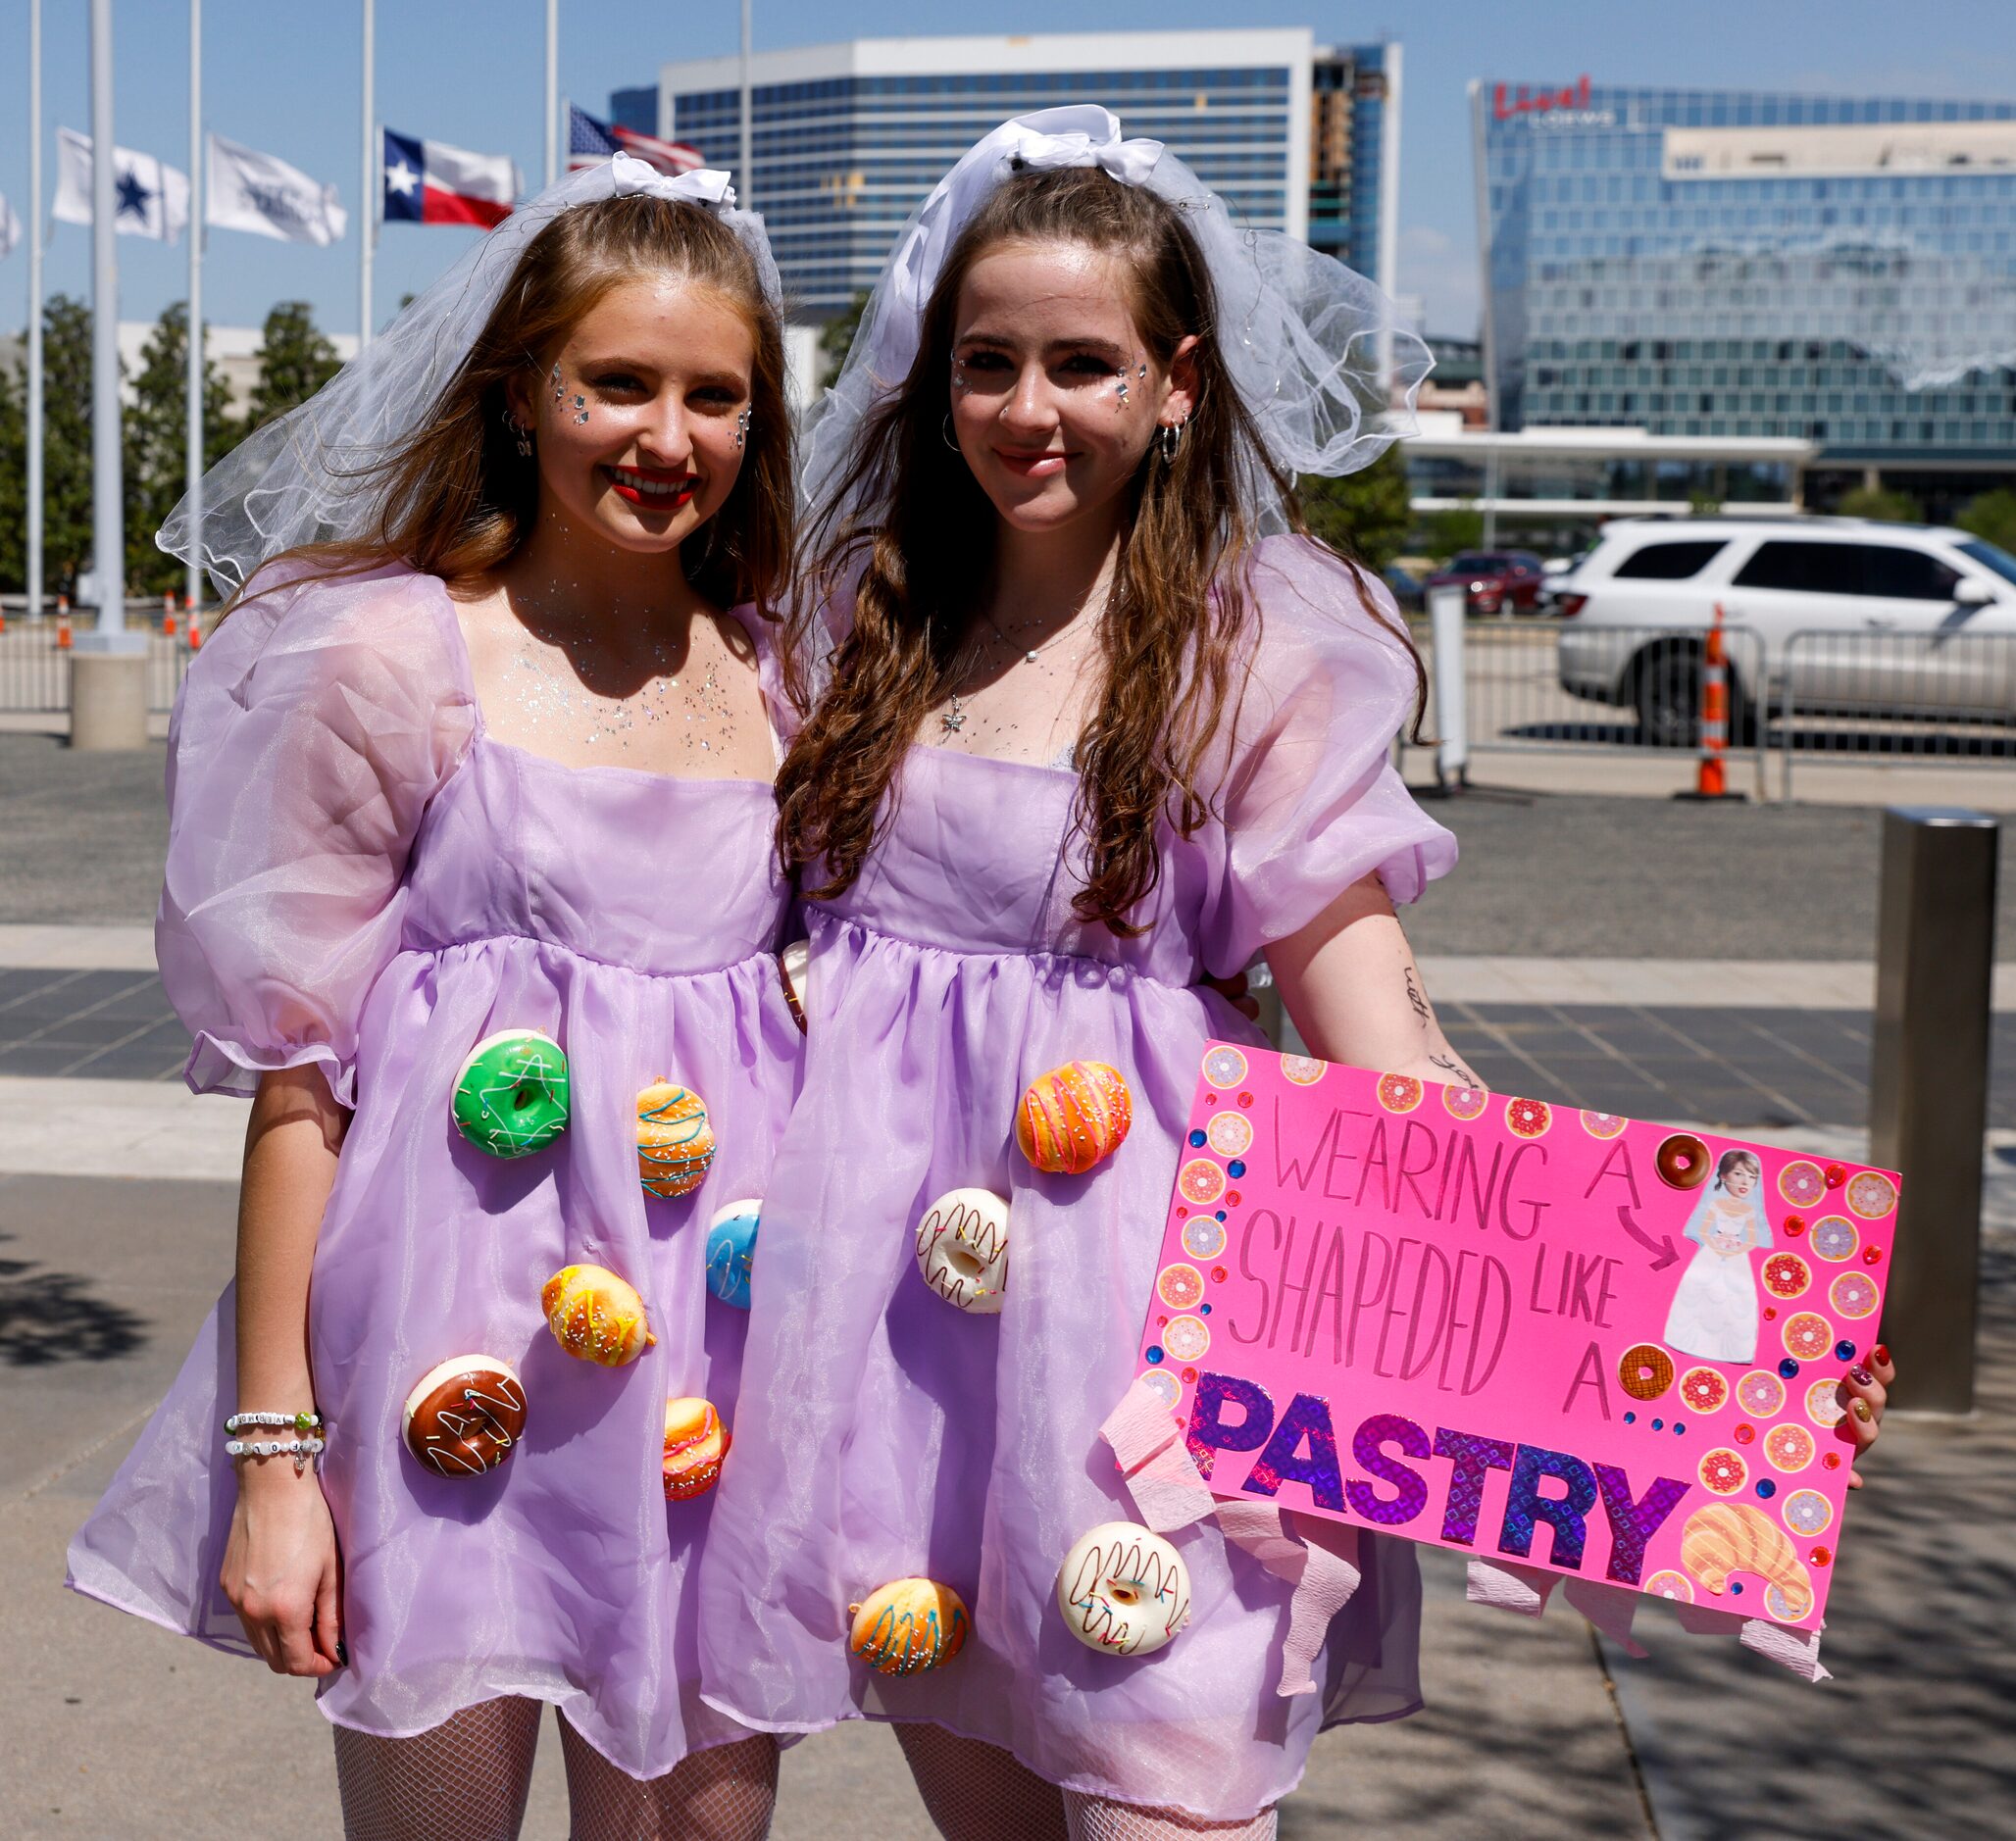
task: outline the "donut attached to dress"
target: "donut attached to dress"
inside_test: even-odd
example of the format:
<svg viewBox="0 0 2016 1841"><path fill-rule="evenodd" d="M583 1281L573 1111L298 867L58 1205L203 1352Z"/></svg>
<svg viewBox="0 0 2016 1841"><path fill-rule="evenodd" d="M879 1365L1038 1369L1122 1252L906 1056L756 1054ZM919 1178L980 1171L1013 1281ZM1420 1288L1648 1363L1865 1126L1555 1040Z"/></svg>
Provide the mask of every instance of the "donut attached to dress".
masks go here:
<svg viewBox="0 0 2016 1841"><path fill-rule="evenodd" d="M915 1253L922 1277L940 1298L971 1314L997 1315L1003 1308L1008 1271L1008 1203L995 1193L978 1188L960 1188L935 1198L916 1227Z"/></svg>
<svg viewBox="0 0 2016 1841"><path fill-rule="evenodd" d="M552 1275L541 1289L541 1306L551 1332L564 1351L576 1358L611 1368L626 1366L657 1341L648 1324L646 1309L636 1289L613 1272L597 1265L569 1265Z"/></svg>
<svg viewBox="0 0 2016 1841"><path fill-rule="evenodd" d="M1020 1150L1033 1166L1047 1172L1076 1175L1085 1173L1119 1148L1133 1123L1131 1094L1124 1076L1111 1064L1074 1060L1041 1075L1027 1088L1017 1109L1016 1135Z"/></svg>
<svg viewBox="0 0 2016 1841"><path fill-rule="evenodd" d="M1168 1644L1187 1623L1190 1613L1190 1586L1184 1562L1168 1539L1142 1526L1117 1520L1092 1527L1072 1546L1058 1571L1055 1588L1058 1606L1072 1634L1092 1650L1127 1657L1150 1653Z"/></svg>
<svg viewBox="0 0 2016 1841"><path fill-rule="evenodd" d="M810 996L810 941L801 938L785 946L778 955L779 973L787 1007L801 1034L808 1032L807 1014Z"/></svg>
<svg viewBox="0 0 2016 1841"><path fill-rule="evenodd" d="M882 1674L897 1675L919 1673L950 1662L962 1649L972 1626L964 1599L951 1587L919 1575L890 1581L848 1609L850 1618L849 1651Z"/></svg>
<svg viewBox="0 0 2016 1841"><path fill-rule="evenodd" d="M531 1155L549 1146L567 1127L570 1110L570 1081L567 1056L554 1039L536 1030L517 1029L495 1032L478 1043L459 1070L452 1101L452 1115L458 1130L472 1144L490 1155L508 1160Z"/></svg>
<svg viewBox="0 0 2016 1841"><path fill-rule="evenodd" d="M712 1295L730 1307L745 1311L750 1310L753 1256L760 1225L760 1199L746 1198L731 1203L716 1213L709 1225L705 1250L707 1283Z"/></svg>
<svg viewBox="0 0 2016 1841"><path fill-rule="evenodd" d="M411 1389L402 1408L402 1435L407 1448L417 1461L442 1477L478 1476L504 1464L523 1436L528 1415L526 1392L517 1371L500 1358L475 1353L456 1357L432 1367Z"/></svg>
<svg viewBox="0 0 2016 1841"><path fill-rule="evenodd" d="M711 1403L699 1397L668 1398L665 1409L662 1470L664 1492L668 1500L682 1501L704 1494L718 1482L722 1466L731 1444L731 1436Z"/></svg>
<svg viewBox="0 0 2016 1841"><path fill-rule="evenodd" d="M707 1107L697 1094L675 1081L658 1081L643 1089L636 1100L636 1139L641 1184L647 1193L660 1199L673 1199L690 1193L702 1183L715 1158L717 1146Z"/></svg>

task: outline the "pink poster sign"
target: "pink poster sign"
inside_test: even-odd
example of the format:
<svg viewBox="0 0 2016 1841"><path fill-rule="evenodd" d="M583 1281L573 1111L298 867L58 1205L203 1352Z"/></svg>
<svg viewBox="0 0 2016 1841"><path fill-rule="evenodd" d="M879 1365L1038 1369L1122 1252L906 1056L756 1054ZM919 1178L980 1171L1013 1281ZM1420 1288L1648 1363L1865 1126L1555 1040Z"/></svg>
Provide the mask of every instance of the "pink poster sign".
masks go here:
<svg viewBox="0 0 2016 1841"><path fill-rule="evenodd" d="M1140 1346L1142 1373L1184 1426L1188 1449L1216 1496L1252 1499L1486 1557L1812 1629L1822 1623L1853 1452L1835 1388L1876 1341L1900 1187L1896 1173L1723 1137L1217 1042L1205 1052Z"/></svg>

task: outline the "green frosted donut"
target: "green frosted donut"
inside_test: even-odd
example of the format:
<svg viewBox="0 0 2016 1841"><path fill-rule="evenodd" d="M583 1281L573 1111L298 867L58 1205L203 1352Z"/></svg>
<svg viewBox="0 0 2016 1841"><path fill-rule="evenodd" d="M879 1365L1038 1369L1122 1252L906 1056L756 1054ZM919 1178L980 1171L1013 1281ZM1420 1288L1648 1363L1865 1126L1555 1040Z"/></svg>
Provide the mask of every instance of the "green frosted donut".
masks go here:
<svg viewBox="0 0 2016 1841"><path fill-rule="evenodd" d="M479 1148L500 1158L519 1158L544 1149L566 1128L569 1117L570 1082L567 1056L556 1041L536 1030L519 1029L497 1032L478 1044L462 1067L453 1095L453 1117L462 1134Z"/></svg>

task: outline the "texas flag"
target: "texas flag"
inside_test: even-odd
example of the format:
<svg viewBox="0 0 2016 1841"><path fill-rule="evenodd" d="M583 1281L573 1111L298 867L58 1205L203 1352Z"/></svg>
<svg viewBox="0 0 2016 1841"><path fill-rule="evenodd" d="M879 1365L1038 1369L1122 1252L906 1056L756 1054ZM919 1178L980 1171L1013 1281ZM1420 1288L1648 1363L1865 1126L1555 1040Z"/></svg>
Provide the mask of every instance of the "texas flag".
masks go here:
<svg viewBox="0 0 2016 1841"><path fill-rule="evenodd" d="M479 154L430 140L416 139L385 128L383 132L383 217L386 222L494 225L510 215L521 188L518 165L508 157Z"/></svg>

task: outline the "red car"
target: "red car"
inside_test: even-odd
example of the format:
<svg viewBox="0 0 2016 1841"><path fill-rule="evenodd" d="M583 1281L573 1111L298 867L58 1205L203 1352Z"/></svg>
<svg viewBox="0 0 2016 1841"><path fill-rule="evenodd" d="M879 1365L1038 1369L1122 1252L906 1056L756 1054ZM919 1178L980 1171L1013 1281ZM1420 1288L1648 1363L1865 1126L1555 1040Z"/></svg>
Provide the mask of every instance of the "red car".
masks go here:
<svg viewBox="0 0 2016 1841"><path fill-rule="evenodd" d="M1535 612L1544 572L1539 556L1522 551L1463 552L1452 559L1446 569L1429 577L1423 587L1430 592L1437 587L1464 586L1470 607L1482 615L1496 615L1502 612Z"/></svg>

